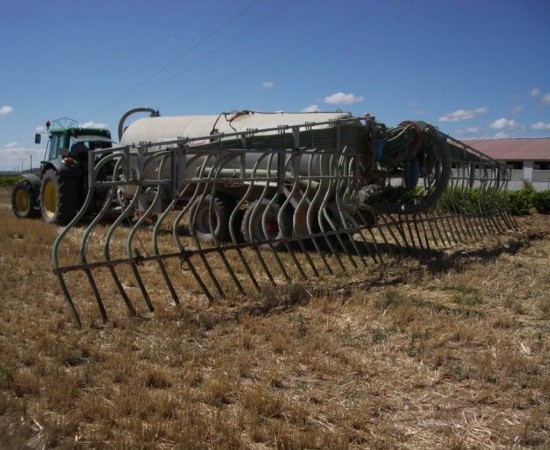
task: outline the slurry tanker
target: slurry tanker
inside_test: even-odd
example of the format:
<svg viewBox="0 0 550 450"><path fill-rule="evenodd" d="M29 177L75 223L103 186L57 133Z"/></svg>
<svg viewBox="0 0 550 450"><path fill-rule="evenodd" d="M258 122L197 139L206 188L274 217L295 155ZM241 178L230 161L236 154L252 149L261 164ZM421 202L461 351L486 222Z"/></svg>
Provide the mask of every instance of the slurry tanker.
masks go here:
<svg viewBox="0 0 550 450"><path fill-rule="evenodd" d="M119 143L115 146L88 146L82 166L86 168L85 189L78 192L79 211L61 212L66 226L59 234L52 248L52 263L75 323L81 322L66 279L70 272L85 272L103 319L108 317L93 272L106 268L130 313L137 312L116 267L127 264L149 310L153 310L152 299L140 273L143 264L156 264L170 297L178 304L182 293L172 281L171 261L176 260L209 301L234 290L243 293L250 287L261 290L264 285L291 281L360 267L370 259L380 263L383 249L432 249L445 247L516 227L500 192L506 187L508 172L501 164L422 121L404 121L390 128L369 115L358 117L344 111L303 113L236 111L214 115L162 116L153 108L134 108L123 115L118 126ZM75 232L80 236L80 252L76 261L64 261L61 249ZM58 174L60 188L46 194L52 209L62 209L66 195L63 173ZM102 251L101 256L88 250L102 229ZM122 233L127 236L122 245L113 237ZM111 217L106 230L98 225ZM136 113L148 116L130 120Z"/></svg>

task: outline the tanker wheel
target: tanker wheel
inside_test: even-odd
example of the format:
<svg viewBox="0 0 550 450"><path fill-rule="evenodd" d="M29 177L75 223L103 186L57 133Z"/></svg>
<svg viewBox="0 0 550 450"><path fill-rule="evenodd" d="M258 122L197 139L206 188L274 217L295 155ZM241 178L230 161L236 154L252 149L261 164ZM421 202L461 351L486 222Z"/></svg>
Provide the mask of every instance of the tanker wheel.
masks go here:
<svg viewBox="0 0 550 450"><path fill-rule="evenodd" d="M55 170L49 169L44 174L42 179L40 195L41 211L42 218L46 223L64 225L68 224L76 215L79 209L79 205L78 184L76 179L72 178L61 178Z"/></svg>
<svg viewBox="0 0 550 450"><path fill-rule="evenodd" d="M202 200L196 200L190 210L193 221L190 225L192 234L196 235L197 239L202 242L211 242L215 240L222 241L227 241L231 240L229 224L231 213L235 207L235 203L232 198L219 194L212 196L208 194Z"/></svg>
<svg viewBox="0 0 550 450"><path fill-rule="evenodd" d="M37 206L37 198L29 182L25 180L21 180L13 187L11 197L11 204L13 213L20 218L35 218L40 216L40 212Z"/></svg>
<svg viewBox="0 0 550 450"><path fill-rule="evenodd" d="M279 222L279 216L280 206L274 203L270 204L266 199L262 201L254 201L246 210L243 217L241 229L245 242L254 243L268 242L277 239L289 237L292 235L292 213L289 208L285 208L282 215L281 222Z"/></svg>

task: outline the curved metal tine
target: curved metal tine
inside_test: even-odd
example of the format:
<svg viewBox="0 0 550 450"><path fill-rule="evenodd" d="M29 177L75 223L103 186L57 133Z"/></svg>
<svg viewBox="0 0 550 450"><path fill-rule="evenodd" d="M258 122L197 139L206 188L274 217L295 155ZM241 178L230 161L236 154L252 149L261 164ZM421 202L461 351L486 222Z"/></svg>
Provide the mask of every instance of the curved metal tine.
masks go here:
<svg viewBox="0 0 550 450"><path fill-rule="evenodd" d="M64 279L63 274L60 270L59 259L59 248L69 231L73 229L78 224L85 214L90 204L93 197L93 187L89 186L87 195L84 204L74 218L63 228L54 241L51 252L51 257L52 269L58 278L59 283L63 293L64 299L69 309L71 316L77 327L81 327L81 321L77 310L71 296L66 283ZM90 152L89 157L89 168L93 167L93 156Z"/></svg>
<svg viewBox="0 0 550 450"><path fill-rule="evenodd" d="M413 224L418 237L421 249L430 249L430 247L427 233L424 225L424 221L420 213L413 213Z"/></svg>
<svg viewBox="0 0 550 450"><path fill-rule="evenodd" d="M162 187L161 183L160 183L164 165L166 160L171 155L171 150L167 150L158 152L148 158L143 165L143 172L145 173L148 165L157 159L161 159L158 165L158 171L159 183L157 187L157 191L153 200L145 212L143 212L128 234L126 241L126 252L127 256L130 261L130 266L137 282L141 293L148 308L152 312L155 310L139 272L136 260L139 256L139 252L137 255L133 255L132 244L137 231L141 228L144 222L151 213L156 209L157 205L161 199Z"/></svg>
<svg viewBox="0 0 550 450"><path fill-rule="evenodd" d="M463 165L458 161L454 161L455 169L457 172L458 176L450 178L451 183L449 196L452 209L451 213L456 215L461 233L462 242L471 240L471 235L464 213L461 209L464 202L463 197L464 194L463 185L459 188L458 185L461 180L463 184L465 176L460 174L464 169ZM457 204L457 198L460 198L460 204Z"/></svg>
<svg viewBox="0 0 550 450"><path fill-rule="evenodd" d="M456 237L460 235L459 231L457 234L456 225L453 220L454 214L450 213L439 214L435 210L434 214L441 222L444 235L448 246L452 246L459 242L458 238Z"/></svg>
<svg viewBox="0 0 550 450"><path fill-rule="evenodd" d="M505 205L500 207L501 211L504 207L504 216L509 224L511 229L518 230L518 224L516 220L511 213L511 207L509 202L502 194L499 198L501 204ZM505 174L505 182L502 183L501 188L501 192L506 192L509 182L511 178L511 169L504 169Z"/></svg>
<svg viewBox="0 0 550 450"><path fill-rule="evenodd" d="M329 173L330 187L326 197L328 197L330 191L330 197L334 197L333 205L335 203L338 209L342 207L340 201L338 187L340 183L340 177L344 175L340 173L338 162L339 164L339 159L340 153L331 152L329 160ZM349 235L349 232L346 228L346 223L341 214L340 210L336 211L340 216L341 222L339 227L332 217L328 217L326 218L334 233L338 242L344 253L348 258L352 266L356 269L358 267L355 261L342 237L343 234Z"/></svg>
<svg viewBox="0 0 550 450"><path fill-rule="evenodd" d="M470 178L470 165L467 163L462 163L462 177L460 178L461 184L459 189L460 199L460 205L458 205L457 211L462 219L464 226L467 231L470 240L476 240L477 238L475 232L472 228L471 221L471 214L468 206L470 201L466 196L466 192L469 192L469 188L466 184Z"/></svg>
<svg viewBox="0 0 550 450"><path fill-rule="evenodd" d="M506 192L507 188L510 178L511 170L505 169L503 167L499 167L499 175L502 171L502 175L505 180L500 184L498 194L499 210L503 219L509 228L510 229L517 230L518 226L517 222L511 213L509 202L505 198L502 192Z"/></svg>
<svg viewBox="0 0 550 450"><path fill-rule="evenodd" d="M497 180L497 175L498 167L493 166L490 170L490 175L488 183L488 191L489 197L486 204L486 210L489 220L493 227L496 233L501 233L507 230L503 227L496 214L496 200L495 195L497 187L496 188Z"/></svg>
<svg viewBox="0 0 550 450"><path fill-rule="evenodd" d="M331 158L329 155L329 174L324 174L323 157L327 156L328 152L322 149L319 159L319 169L321 182L318 189L317 193L322 195L322 198L317 219L318 219L318 224L322 235L334 258L337 262L342 272L346 271L345 267L336 250L332 243L330 238L333 233L325 230L323 218L324 219L330 218L327 208L328 201L332 186L332 181L330 177L330 170ZM327 181L327 190L323 195L322 191L323 181ZM332 227L331 221L329 224Z"/></svg>
<svg viewBox="0 0 550 450"><path fill-rule="evenodd" d="M379 229L382 235L384 234L383 229L385 228L388 233L389 233L395 244L395 247L404 248L408 248L407 241L403 239L403 229L401 231L399 221L395 217L390 214L384 213L380 213L379 217L384 221L384 228L381 227ZM385 236L383 240L386 240ZM394 249L394 254L396 251Z"/></svg>
<svg viewBox="0 0 550 450"><path fill-rule="evenodd" d="M285 161L283 165L284 174L278 178L282 179L283 185L292 183L292 187L285 199L279 210L277 219L279 224L282 224L284 220L286 210L291 207L291 200L297 190L299 173L295 162L295 152L291 152L288 158L286 156L288 152L286 151L281 151L277 157L281 158L285 157ZM292 239L294 234L294 226L296 211L293 211L293 222L289 237L283 236L285 247L301 277L304 281L308 279L296 256L291 244L288 239L294 240ZM289 180L286 174L288 173L287 168L290 165L291 176ZM299 243L302 240L298 239Z"/></svg>
<svg viewBox="0 0 550 450"><path fill-rule="evenodd" d="M498 212L498 200L496 196L498 191L499 175L499 169L498 165L493 165L490 170L491 176L489 183L489 197L487 201L487 209L489 216L494 228L500 233L506 231L506 228L500 219Z"/></svg>
<svg viewBox="0 0 550 450"><path fill-rule="evenodd" d="M369 244L363 233L363 229L365 226L372 232L366 221L359 208L355 207L353 214L347 214L348 219L351 221L357 233L361 237L363 245L368 254L376 264L377 261L376 252L371 252ZM350 177L352 181L347 183L343 196L345 198L353 197L355 201L357 198L356 179L351 176ZM354 153L348 165L348 174L354 174L353 168L359 155ZM360 216L364 225L359 224L353 215L357 214ZM352 238L356 251L360 256L362 253L355 242ZM363 264L367 264L364 258L362 258Z"/></svg>
<svg viewBox="0 0 550 450"><path fill-rule="evenodd" d="M176 187L177 193L168 206L154 224L152 236L153 254L156 256L160 256L158 241L159 234L162 224L175 209L177 204L184 196L187 190L190 188L191 184L187 179L182 180L184 184L183 188ZM176 305L180 303L179 299L162 258L158 258L157 262L168 289L173 300ZM179 244L177 225L175 221L172 225L172 235L175 242ZM194 161L194 159L198 158L198 155L195 156L186 161L186 167ZM187 148L185 148L185 158L187 158ZM180 252L182 248L180 244L179 248ZM179 154L177 157L182 158ZM179 147L176 151L180 151Z"/></svg>
<svg viewBox="0 0 550 450"><path fill-rule="evenodd" d="M485 233L482 224L480 220L479 199L477 203L473 202L473 219L476 225L476 229L478 233L478 238L481 239L484 235ZM472 177L474 184L477 177L477 162L473 167L473 179Z"/></svg>
<svg viewBox="0 0 550 450"><path fill-rule="evenodd" d="M225 166L239 155L232 153L228 153L219 157L209 172L208 176L211 186L211 194L209 204L209 212L213 210L214 196L216 189L216 183L223 179L220 175ZM224 251L215 235L214 229L211 218L213 214L209 214L209 226L214 242L214 246L218 249L218 253L224 265L230 276L240 293L244 293L244 289L225 255ZM200 243L198 243L199 247Z"/></svg>
<svg viewBox="0 0 550 450"><path fill-rule="evenodd" d="M106 233L104 239L103 253L109 270L115 284L127 308L133 317L137 314L136 310L123 287L122 284L114 267L110 255L110 242L115 231L120 225L130 214L133 210L138 200L140 188L138 185L131 200L127 206L115 220ZM129 184L127 180L126 184ZM116 172L114 175L117 176Z"/></svg>
<svg viewBox="0 0 550 450"><path fill-rule="evenodd" d="M268 204L262 213L261 223L266 241L259 245L267 244L278 266L287 282L291 282L291 278L289 275L276 250L273 242L269 240L268 233L266 227L266 219L271 206L277 203L277 193L268 200ZM258 201L252 211L250 217L249 230L250 236L253 236L252 229L252 225L254 221L254 217L259 213L255 212L259 209L261 203L265 200L270 186L272 176L272 163L274 156L280 152L276 150L271 150L268 157L266 183Z"/></svg>
<svg viewBox="0 0 550 450"><path fill-rule="evenodd" d="M192 224L195 223L198 207L191 207L197 198L200 203L206 198L209 181L205 181L205 172L208 168L207 163L214 155L210 153L205 155L205 158L199 172L197 185L193 196L189 203L191 206L190 210L189 225L192 237L198 249L190 253L197 254L204 266L210 279L217 291L219 296L223 298L225 297L225 293L214 274L212 269L201 247L200 242L196 234L193 230ZM182 252L182 257L184 257L188 267L198 281L200 278L193 265L190 258L185 257L186 252ZM201 279L199 283L204 290L205 286ZM210 294L205 291L210 301L214 298L208 295ZM183 214L183 210L180 216Z"/></svg>
<svg viewBox="0 0 550 450"><path fill-rule="evenodd" d="M184 263L195 279L210 302L213 301L214 298L198 273L194 265L191 260L190 256L192 256L193 252L188 250L182 245L180 240L176 236L176 241L178 245L179 249L182 267ZM190 201L182 210L174 222L173 229L176 230L180 221L182 217L189 209L191 205ZM198 187L196 185L196 190Z"/></svg>
<svg viewBox="0 0 550 450"><path fill-rule="evenodd" d="M470 192L473 181L472 163L467 161L464 165L465 176L463 180L462 191L463 196L462 199L462 207L466 210L464 215L467 219L468 228L473 239L474 240L478 240L480 236L475 223L471 195L466 194Z"/></svg>
<svg viewBox="0 0 550 450"><path fill-rule="evenodd" d="M478 200L479 214L482 225L484 230L484 234L490 234L495 232L491 225L485 206L486 200L486 196L490 180L487 176L487 169L485 163L481 167L480 171L483 177L480 176L480 184Z"/></svg>
<svg viewBox="0 0 550 450"><path fill-rule="evenodd" d="M300 198L294 210L292 222L292 234L296 236L298 244L302 253L310 267L314 275L318 277L319 273L304 242L304 237L301 233L304 231L298 228L298 215L304 205L307 206L308 193L310 189L312 180L308 178L306 189L300 196ZM304 154L304 150L292 150L289 160L291 168L291 172L293 179L292 187L287 199L288 203L298 193L301 186L302 177L300 175L300 164Z"/></svg>
<svg viewBox="0 0 550 450"><path fill-rule="evenodd" d="M306 221L308 233L311 237L311 240L324 265L328 272L332 275L333 271L329 264L321 247L318 241L318 238L314 236L317 234L313 227L313 217L315 209L321 198L321 186L323 185L323 181L320 175L314 176L312 169L313 161L317 155L319 160L321 157L321 149L314 149L309 157L307 183L306 189L301 200L298 204L296 208L300 208L304 202L307 209L306 210ZM319 179L317 189L308 205L306 200L309 199L309 194L312 189L312 183L315 178ZM319 210L316 214L319 215Z"/></svg>
<svg viewBox="0 0 550 450"><path fill-rule="evenodd" d="M491 232L490 231L487 226L483 209L484 196L485 188L487 180L483 176L483 167L482 163L479 163L478 173L479 175L479 185L478 192L476 210L477 208L477 216L481 232L483 236Z"/></svg>
<svg viewBox="0 0 550 450"><path fill-rule="evenodd" d="M428 212L424 212L423 218L425 225L429 230L429 240L430 238L432 243L430 248L439 248L440 244L437 236L436 235L436 231L438 231L436 221L432 220L432 216ZM444 212L443 214L448 214ZM436 218L437 220L437 215Z"/></svg>
<svg viewBox="0 0 550 450"><path fill-rule="evenodd" d="M408 236L410 239L410 247L414 249L416 248L416 245L413 233L411 226L412 218L415 216L412 214L407 214L409 213L399 216L402 218L404 218L404 220L400 220L401 225L403 228L403 233L406 237L408 231Z"/></svg>
<svg viewBox="0 0 550 450"><path fill-rule="evenodd" d="M179 225L182 219L188 212L191 217L189 219L189 224L192 224L197 211L192 211L192 205L200 198L204 198L206 188L202 188L202 193L200 193L202 184L200 182L201 178L207 169L207 165L212 155L204 152L197 153L188 161L187 166L192 165L197 160L204 159L201 165L196 179L188 179L188 183L184 189L180 193L179 198L182 198L186 190L194 186L194 191L187 203L174 220L172 228L172 234L181 255L181 259L186 265L210 302L213 301L214 297L209 290L198 273L190 258L195 252L187 250L181 241L178 235L178 231ZM213 274L210 267L206 261L206 266L207 273L210 269L209 275L212 280ZM202 252L197 252L204 264L205 260ZM213 281L215 285L218 281L214 279Z"/></svg>
<svg viewBox="0 0 550 450"><path fill-rule="evenodd" d="M411 245L407 239L407 235L404 228L404 224L406 223L407 219L407 214L406 214L401 213L397 214L397 219L396 219L392 217L393 224L394 224L397 231L402 241L405 248L410 249L411 249Z"/></svg>
<svg viewBox="0 0 550 450"><path fill-rule="evenodd" d="M346 194L348 190L350 182L351 174L348 170L350 165L353 164L353 156L351 159L350 163L346 165L346 161L350 158L346 152L348 147L344 147L337 163L336 186L336 194L335 196L337 209L343 229L347 230L346 235L354 250L355 253L365 267L367 265L366 261L358 247L356 241L355 243L354 235L358 227L348 210L345 204ZM358 267L351 254L349 256L355 268ZM345 247L347 251L347 245Z"/></svg>
<svg viewBox="0 0 550 450"><path fill-rule="evenodd" d="M360 229L359 233L363 241L363 245L364 245L369 255L373 260L374 263L383 263L383 259L377 243L376 238L372 230L373 224L369 225L369 220L365 216L362 209L366 209L372 216L375 221L377 216L376 212L374 212L373 208L367 205L364 204L354 212L360 220L358 223ZM370 243L365 236L365 229L369 233L372 240ZM387 246L388 243L384 235L382 233L382 238Z"/></svg>
<svg viewBox="0 0 550 450"><path fill-rule="evenodd" d="M480 161L479 166L479 181L480 185L479 190L479 194L477 199L478 203L478 215L482 230L484 235L489 234L492 232L490 225L487 220L484 206L485 202L485 196L487 189L488 180L486 176L486 164Z"/></svg>
<svg viewBox="0 0 550 450"><path fill-rule="evenodd" d="M240 213L242 205L247 201L251 191L251 186L254 182L251 182L248 189L246 190L244 195L238 201L229 218L229 229L232 242L235 246L236 253L249 278L257 291L261 290L257 280L248 263L242 251L242 244L238 241L240 240L236 233L236 223L239 219L238 216ZM246 164L244 152L238 155L240 168L244 171ZM240 181L244 182L243 177ZM244 178L247 177L243 175Z"/></svg>
<svg viewBox="0 0 550 450"><path fill-rule="evenodd" d="M244 204L249 201L249 199L255 184L255 174L258 169L259 162L264 158L261 155L260 158L254 163L250 177L247 176L242 180L248 182L248 187L244 194L238 202L230 217L230 233L233 244L237 245L236 250L239 257L244 268L257 291L261 291L261 288L242 251L243 245L239 245L239 240L236 235L234 229L234 225L237 213ZM253 246L255 253L258 258L272 285L275 285L275 282L256 246ZM241 168L245 168L246 166L245 156L243 153L240 157L240 162Z"/></svg>
<svg viewBox="0 0 550 450"><path fill-rule="evenodd" d="M100 210L95 216L86 229L81 240L80 251L80 263L84 265L88 263L86 256L86 249L88 245L90 236L96 227L105 216L113 202L115 191L114 187L111 187L107 196ZM101 315L104 322L108 321L108 317L96 283L90 268L85 266L83 269L85 272L95 297ZM103 158L97 165L94 170L94 180L96 180L99 173L102 168L117 156L112 154ZM87 210L91 202L94 194L94 188L90 185L84 206ZM120 168L121 163L121 159L117 159L112 173L117 173Z"/></svg>
<svg viewBox="0 0 550 450"><path fill-rule="evenodd" d="M245 195L246 199L253 188L255 182L258 180L257 173L260 165L267 157L268 159L267 167L270 167L273 156L273 152L263 152L254 165L251 173L249 189ZM262 246L266 242L250 242L253 250L269 280L275 287L276 283L259 249L261 244ZM255 234L252 229L254 218L257 214L257 210L260 203L265 198L265 194L268 186L268 181L266 180L266 184L259 199L256 199L255 205L251 211L248 227L249 236L254 236ZM273 249L271 250L275 253Z"/></svg>

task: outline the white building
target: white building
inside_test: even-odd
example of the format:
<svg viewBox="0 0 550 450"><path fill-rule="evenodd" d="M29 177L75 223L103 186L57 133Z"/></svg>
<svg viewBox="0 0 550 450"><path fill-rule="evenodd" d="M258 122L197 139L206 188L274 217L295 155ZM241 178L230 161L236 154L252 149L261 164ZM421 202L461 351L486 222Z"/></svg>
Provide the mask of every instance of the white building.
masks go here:
<svg viewBox="0 0 550 450"><path fill-rule="evenodd" d="M511 190L517 190L523 188L526 183L530 183L536 191L550 190L550 137L546 138L517 138L495 139L486 139L464 140L464 142L479 151L499 161L504 162L511 171L511 181L507 188Z"/></svg>

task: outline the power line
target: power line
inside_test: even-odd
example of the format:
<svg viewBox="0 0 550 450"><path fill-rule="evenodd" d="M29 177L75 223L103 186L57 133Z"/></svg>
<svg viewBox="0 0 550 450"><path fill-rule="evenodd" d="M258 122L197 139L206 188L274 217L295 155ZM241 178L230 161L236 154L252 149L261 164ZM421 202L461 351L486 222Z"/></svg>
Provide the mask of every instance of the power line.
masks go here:
<svg viewBox="0 0 550 450"><path fill-rule="evenodd" d="M237 41L243 37L259 28L296 5L301 0L298 0L293 3L277 11L258 23L232 38L229 42L215 49L199 58L194 60L187 65L191 67L197 66L200 62L208 59L213 55L233 45ZM178 76L185 70L189 70L187 66L186 69L178 71L171 76L158 83L153 87L141 92L144 94L155 90L164 85Z"/></svg>
<svg viewBox="0 0 550 450"><path fill-rule="evenodd" d="M175 64L204 43L213 36L218 33L242 15L244 14L261 2L263 0L255 0L255 1L238 12L208 34L196 43L187 49L171 61L163 66L151 75L135 85L123 94L118 97L109 104L93 113L92 116L103 110L115 104L144 85L149 82L167 69Z"/></svg>
<svg viewBox="0 0 550 450"><path fill-rule="evenodd" d="M388 2L381 8L371 13L367 16L364 15L356 18L355 20L345 22L341 25L316 36L311 39L293 47L274 56L271 55L258 63L251 65L228 76L224 76L224 78L218 82L209 85L203 88L197 89L193 92L173 100L166 104L171 104L179 102L183 99L192 97L202 92L207 91L224 84L244 74L278 60L301 49L324 39L357 23L382 12L388 9L401 0L394 0L392 3Z"/></svg>

